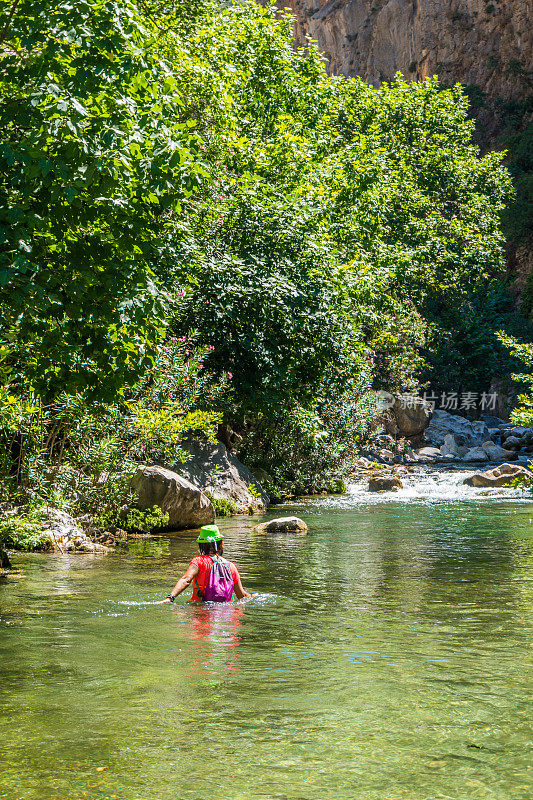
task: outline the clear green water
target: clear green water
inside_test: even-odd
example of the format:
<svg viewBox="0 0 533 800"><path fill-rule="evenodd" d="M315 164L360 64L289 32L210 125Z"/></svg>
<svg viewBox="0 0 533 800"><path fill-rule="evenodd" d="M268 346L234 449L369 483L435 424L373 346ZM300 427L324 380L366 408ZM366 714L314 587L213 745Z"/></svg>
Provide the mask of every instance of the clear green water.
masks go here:
<svg viewBox="0 0 533 800"><path fill-rule="evenodd" d="M240 566L245 585L260 595L229 607L194 607L180 598L173 607L150 604L166 593L196 551L190 534L138 543L126 553L102 557L18 556L26 578L0 585L1 797L19 800L171 800L254 800L259 797L292 800L404 800L470 799L529 800L533 795L531 744L531 653L533 578L533 504L495 500L490 502L379 502L350 509L310 503L297 509L311 525L308 537L259 536L250 531L257 518L225 521L226 553Z"/></svg>

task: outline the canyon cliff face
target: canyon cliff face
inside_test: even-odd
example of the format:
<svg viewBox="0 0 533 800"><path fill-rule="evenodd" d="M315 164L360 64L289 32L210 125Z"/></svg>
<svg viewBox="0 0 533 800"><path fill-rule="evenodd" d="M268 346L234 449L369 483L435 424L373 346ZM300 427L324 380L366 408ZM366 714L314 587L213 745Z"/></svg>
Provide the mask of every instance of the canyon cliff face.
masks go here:
<svg viewBox="0 0 533 800"><path fill-rule="evenodd" d="M468 85L476 85L493 97L520 99L529 94L533 72L533 0L283 0L278 7L290 7L296 18L295 38L298 45L305 45L307 35L316 40L320 49L328 59L328 70L334 74L358 75L374 86L391 79L399 70L408 79L419 80L437 73L446 85L458 82Z"/></svg>

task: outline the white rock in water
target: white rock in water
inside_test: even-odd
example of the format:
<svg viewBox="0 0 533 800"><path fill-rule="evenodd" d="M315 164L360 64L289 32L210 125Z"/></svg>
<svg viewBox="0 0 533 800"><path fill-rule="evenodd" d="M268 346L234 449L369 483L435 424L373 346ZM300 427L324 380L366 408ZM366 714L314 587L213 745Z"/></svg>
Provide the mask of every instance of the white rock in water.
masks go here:
<svg viewBox="0 0 533 800"><path fill-rule="evenodd" d="M254 531L261 533L275 533L286 532L305 533L309 529L304 521L297 517L283 517L281 518L276 518L267 522L258 525L254 527Z"/></svg>

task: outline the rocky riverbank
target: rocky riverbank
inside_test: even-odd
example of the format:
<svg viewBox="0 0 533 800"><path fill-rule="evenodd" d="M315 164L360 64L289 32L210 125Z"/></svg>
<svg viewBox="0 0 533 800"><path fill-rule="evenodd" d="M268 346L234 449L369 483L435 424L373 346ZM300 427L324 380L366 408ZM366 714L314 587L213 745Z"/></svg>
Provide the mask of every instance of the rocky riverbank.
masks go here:
<svg viewBox="0 0 533 800"><path fill-rule="evenodd" d="M487 416L478 421L439 410L433 411L422 401L408 414L400 410L397 400L393 407L383 418L383 425L387 432L374 437L373 448L366 453L368 460L383 464L431 464L459 462L466 464L497 464L512 461L525 464L533 457L533 428L522 428L500 418Z"/></svg>

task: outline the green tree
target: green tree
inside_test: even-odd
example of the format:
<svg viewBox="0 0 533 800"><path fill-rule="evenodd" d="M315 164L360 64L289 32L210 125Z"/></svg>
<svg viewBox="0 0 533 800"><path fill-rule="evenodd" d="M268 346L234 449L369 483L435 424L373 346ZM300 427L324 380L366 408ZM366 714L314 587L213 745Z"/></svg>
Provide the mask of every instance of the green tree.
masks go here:
<svg viewBox="0 0 533 800"><path fill-rule="evenodd" d="M197 138L169 65L153 54L153 32L145 25L134 3L91 0L53 5L25 0L11 5L2 0L0 7L8 21L3 29L0 65L0 275L1 339L10 343L12 363L18 364L22 375L41 395L82 388L101 398L112 396L144 370L164 329L167 303L162 267L172 255L181 203L197 189L203 177Z"/></svg>

